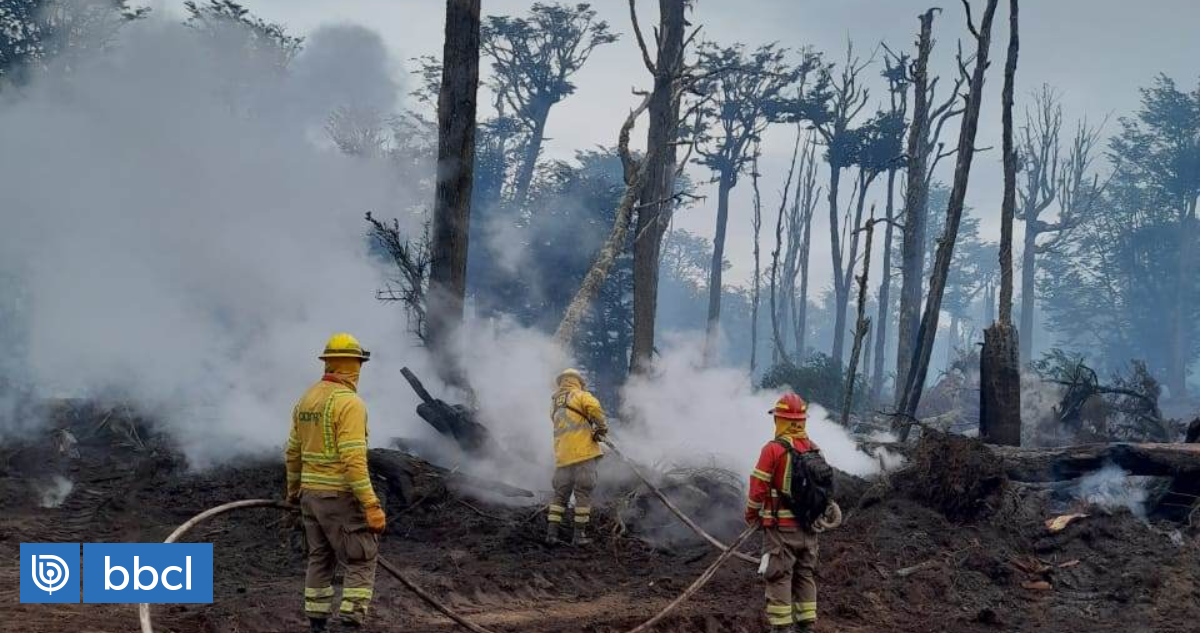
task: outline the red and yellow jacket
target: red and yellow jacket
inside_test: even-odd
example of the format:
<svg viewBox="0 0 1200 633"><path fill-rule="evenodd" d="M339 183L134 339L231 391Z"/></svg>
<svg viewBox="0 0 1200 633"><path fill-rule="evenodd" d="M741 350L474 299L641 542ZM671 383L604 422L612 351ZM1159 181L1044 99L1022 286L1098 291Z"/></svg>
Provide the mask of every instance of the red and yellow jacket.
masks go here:
<svg viewBox="0 0 1200 633"><path fill-rule="evenodd" d="M777 440L783 439L791 442L793 447L800 453L819 449L808 437L797 435L782 435L764 446L750 479L748 502L746 512L747 523L761 523L763 527L776 527L786 530L798 528L794 514L784 506L780 494L781 490L790 489L792 462L787 451Z"/></svg>

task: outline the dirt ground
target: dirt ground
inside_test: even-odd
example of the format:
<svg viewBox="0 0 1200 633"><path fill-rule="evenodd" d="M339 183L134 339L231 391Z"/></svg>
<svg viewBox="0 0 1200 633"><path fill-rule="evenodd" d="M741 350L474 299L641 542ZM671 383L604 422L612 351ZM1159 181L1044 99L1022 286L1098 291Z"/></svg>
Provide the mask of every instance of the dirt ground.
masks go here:
<svg viewBox="0 0 1200 633"><path fill-rule="evenodd" d="M1042 523L1050 514L1036 491L1011 488L971 519L948 520L925 496L912 493L912 483L848 482L839 495L848 515L845 525L821 538L819 632L876 633L903 631L1001 632L1194 632L1200 629L1200 538L1195 531L1168 524L1148 525L1126 513L1108 514L1100 510L1051 536ZM381 553L462 614L496 631L617 633L643 622L680 593L716 556L702 545L651 546L633 534L613 536L617 512L613 504L597 509L598 542L586 549L544 547L541 499L515 506L449 493L405 505L400 492L377 480L387 497L390 522ZM78 459L59 455L49 434L0 445L0 631L27 633L112 633L138 630L133 605L19 605L18 547L23 542L160 541L178 524L206 508L232 500L278 496L283 487L283 464L267 460L194 473L162 441L117 425L95 426L99 416L77 411L62 421L80 438ZM189 540L215 543L216 596L212 605L157 605L153 611L159 631L218 633L306 630L301 611L304 546L284 512L256 508L205 523ZM763 631L761 586L753 566L733 560L696 596L655 630L714 633ZM380 570L373 613L373 631L420 633L450 631L457 628ZM60 507L42 508L40 491L56 473L75 483Z"/></svg>

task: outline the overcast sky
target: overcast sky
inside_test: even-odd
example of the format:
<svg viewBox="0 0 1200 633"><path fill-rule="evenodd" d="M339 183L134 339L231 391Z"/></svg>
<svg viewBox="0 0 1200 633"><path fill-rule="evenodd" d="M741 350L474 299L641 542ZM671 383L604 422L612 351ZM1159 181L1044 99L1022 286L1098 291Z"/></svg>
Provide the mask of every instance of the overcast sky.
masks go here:
<svg viewBox="0 0 1200 633"><path fill-rule="evenodd" d="M1138 87L1147 85L1156 73L1166 73L1190 90L1200 77L1200 2L1193 0L1150 0L1134 3L1123 0L1025 0L1021 9L1022 47L1017 79L1018 125L1030 92L1046 82L1062 92L1068 127L1081 115L1099 121L1111 115L1106 131L1116 131L1116 120L1138 107ZM882 40L897 51L913 49L918 14L935 3L946 7L935 23L936 43L934 73L951 74L955 42L966 33L961 2L915 0L699 0L691 21L703 28L703 36L721 43L744 42L750 46L775 40L787 47L811 46L840 61L849 38L866 59ZM575 79L579 91L554 109L548 122L546 154L554 158L570 157L576 149L615 144L618 125L635 101L630 88L648 89L651 83L635 47L625 0L597 0L593 4L615 31L626 35L617 43L600 48ZM262 18L283 23L300 35L326 23L357 23L379 31L390 49L400 77L409 58L441 53L444 3L434 0L244 0L243 4ZM982 221L986 237L997 239L1001 170L998 149L977 156L968 201ZM1001 2L992 50L993 62L977 145L1000 147L999 91L1007 36L1007 2ZM748 181L735 189L727 254L733 265L731 280L744 281L752 269ZM764 209L775 209L793 139L793 127L780 126L767 132L762 163ZM676 225L711 237L715 214L715 187L707 187L713 197L679 216ZM818 212L811 265L816 279L828 280L829 254L823 211ZM483 0L484 14L523 14L533 2L526 0ZM640 0L642 25L657 23L657 2ZM156 0L151 4L160 11L182 13L182 1ZM882 79L871 71L873 103L885 97ZM708 175L698 167L690 168L696 181L704 181ZM953 167L947 160L941 178L948 181ZM976 21L985 2L975 0Z"/></svg>

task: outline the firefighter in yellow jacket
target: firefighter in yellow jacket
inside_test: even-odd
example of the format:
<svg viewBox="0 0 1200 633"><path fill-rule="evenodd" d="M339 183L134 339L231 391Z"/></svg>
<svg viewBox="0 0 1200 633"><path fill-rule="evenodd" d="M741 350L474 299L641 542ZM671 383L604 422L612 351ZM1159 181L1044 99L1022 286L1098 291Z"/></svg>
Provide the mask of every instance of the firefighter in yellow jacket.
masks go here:
<svg viewBox="0 0 1200 633"><path fill-rule="evenodd" d="M356 390L362 364L371 356L352 335L341 333L331 337L319 358L325 362L324 376L304 394L294 408L286 452L288 501L300 504L309 554L304 593L304 611L309 619L311 631L325 631L334 604L333 574L339 561L345 566L339 619L344 628L353 630L362 626L372 597L379 535L386 528L386 518L370 481L367 456L367 410Z"/></svg>
<svg viewBox="0 0 1200 633"><path fill-rule="evenodd" d="M554 544L560 543L559 532L572 493L574 501L572 544L585 545L590 542L586 532L591 512L591 495L596 484L598 459L603 453L599 443L608 432L606 416L597 398L586 390L584 378L578 370L566 369L556 378L557 389L553 396L551 418L553 426L556 469L552 483L554 491L548 510L547 543Z"/></svg>

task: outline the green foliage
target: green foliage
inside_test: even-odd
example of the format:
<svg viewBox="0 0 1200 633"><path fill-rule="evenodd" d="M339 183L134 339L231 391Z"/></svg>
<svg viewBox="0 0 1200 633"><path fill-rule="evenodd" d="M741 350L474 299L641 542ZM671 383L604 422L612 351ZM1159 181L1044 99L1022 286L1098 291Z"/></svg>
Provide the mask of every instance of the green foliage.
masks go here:
<svg viewBox="0 0 1200 633"><path fill-rule="evenodd" d="M128 0L0 0L0 83L10 82L19 84L28 80L31 72L45 68L56 60L64 62L65 67L72 67L75 60L81 60L111 44L122 25L148 15L149 8L130 8Z"/></svg>
<svg viewBox="0 0 1200 633"><path fill-rule="evenodd" d="M818 353L812 356L800 366L789 363L779 363L769 368L763 375L760 385L763 389L789 388L807 401L819 404L831 410L840 410L844 399L846 383L846 373L830 356ZM855 384L855 392L851 405L851 412L863 412L867 405L867 384L860 373Z"/></svg>

